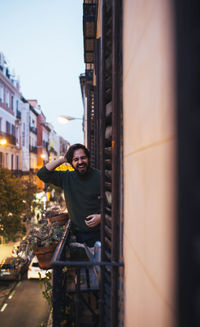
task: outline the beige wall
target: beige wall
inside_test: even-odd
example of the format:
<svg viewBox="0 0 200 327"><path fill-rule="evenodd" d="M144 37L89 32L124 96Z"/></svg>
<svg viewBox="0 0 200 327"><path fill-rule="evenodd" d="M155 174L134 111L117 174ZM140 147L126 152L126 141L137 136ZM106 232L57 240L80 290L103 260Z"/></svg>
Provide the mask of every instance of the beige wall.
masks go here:
<svg viewBox="0 0 200 327"><path fill-rule="evenodd" d="M165 327L174 326L175 316L174 297L175 261L175 207L175 118L174 91L173 37L172 14L169 0L123 0L123 86L124 134L124 247L125 277L125 327Z"/></svg>

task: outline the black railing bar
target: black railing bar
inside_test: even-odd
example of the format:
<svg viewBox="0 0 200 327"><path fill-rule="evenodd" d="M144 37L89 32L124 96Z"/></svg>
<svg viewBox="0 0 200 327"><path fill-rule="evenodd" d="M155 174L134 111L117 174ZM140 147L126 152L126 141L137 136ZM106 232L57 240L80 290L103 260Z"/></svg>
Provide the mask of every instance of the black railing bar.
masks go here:
<svg viewBox="0 0 200 327"><path fill-rule="evenodd" d="M81 261L52 261L52 266L114 266L123 267L124 265L124 263L122 262L117 262L113 261L111 262L103 261L99 262Z"/></svg>
<svg viewBox="0 0 200 327"><path fill-rule="evenodd" d="M75 319L75 326L78 327L79 327L80 323L79 315L80 311L79 309L80 305L80 267L78 267L76 271L77 277L77 284L75 285L76 291L75 309L76 314Z"/></svg>
<svg viewBox="0 0 200 327"><path fill-rule="evenodd" d="M56 249L52 259L52 264L54 264L59 258L60 260L61 254L62 252L66 243L66 241L68 237L70 230L71 225L71 221L69 219L66 229L63 234L61 240Z"/></svg>

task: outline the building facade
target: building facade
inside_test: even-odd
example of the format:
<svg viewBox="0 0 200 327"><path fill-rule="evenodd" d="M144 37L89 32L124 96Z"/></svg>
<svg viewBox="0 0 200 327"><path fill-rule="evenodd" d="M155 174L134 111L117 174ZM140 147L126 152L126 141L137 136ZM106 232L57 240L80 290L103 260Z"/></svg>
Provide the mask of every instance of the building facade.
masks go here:
<svg viewBox="0 0 200 327"><path fill-rule="evenodd" d="M29 157L30 163L30 170L34 172L36 171L37 167L37 155L38 157L37 148L37 118L39 114L29 103L30 108L29 109L30 114L29 121L30 126L29 131L30 135L29 136L29 145L30 159Z"/></svg>
<svg viewBox="0 0 200 327"><path fill-rule="evenodd" d="M101 228L102 260L120 265L116 268L106 269L102 276L102 309L101 326L183 327L200 325L199 309L199 241L200 237L199 210L199 85L199 1L194 1L190 7L186 1L157 0L153 1L121 0L84 0L83 5L84 56L86 66L85 77L89 63L92 68L92 85L83 77L81 83L87 106L87 127L85 140L91 151L99 146L99 154L93 151L94 163L100 161L101 177L101 202L102 224ZM93 132L87 134L88 129ZM120 264L125 265L122 270Z"/></svg>
<svg viewBox="0 0 200 327"><path fill-rule="evenodd" d="M176 79L177 79L175 44L176 11L171 1L138 1L84 0L83 5L83 21L85 72L80 77L87 126L85 125L85 142L92 154L92 164L101 169L101 206L102 222L101 227L102 261L117 265L109 268L105 266L102 273L100 326L115 326L167 327L178 326L178 320L182 322L179 326L185 326L178 309L185 301L177 296L180 290L178 286L182 277L177 273L180 269L177 244L180 234L177 233L178 210L177 193L177 127L176 123L177 107Z"/></svg>
<svg viewBox="0 0 200 327"><path fill-rule="evenodd" d="M0 167L4 167L17 171L21 169L21 146L20 142L21 134L21 107L22 103L21 98L21 94L19 88L19 82L10 73L5 59L3 53L0 53Z"/></svg>
<svg viewBox="0 0 200 327"><path fill-rule="evenodd" d="M69 143L65 140L57 135L52 125L47 123L46 118L43 113L37 100L26 100L23 96L20 91L19 81L11 73L3 53L0 53L0 168L6 168L22 174L27 174L30 172L34 172L46 162L50 160L51 155L54 159L62 153Z"/></svg>

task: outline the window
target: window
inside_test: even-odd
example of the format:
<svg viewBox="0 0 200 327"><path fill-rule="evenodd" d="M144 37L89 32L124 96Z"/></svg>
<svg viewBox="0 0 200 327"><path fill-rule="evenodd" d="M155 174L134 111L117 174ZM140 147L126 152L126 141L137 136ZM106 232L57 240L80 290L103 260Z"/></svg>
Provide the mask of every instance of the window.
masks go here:
<svg viewBox="0 0 200 327"><path fill-rule="evenodd" d="M0 104L2 102L3 104L4 100L4 91L3 86L0 86Z"/></svg>
<svg viewBox="0 0 200 327"><path fill-rule="evenodd" d="M11 106L12 112L14 109L14 98L15 97L11 96Z"/></svg>
<svg viewBox="0 0 200 327"><path fill-rule="evenodd" d="M5 168L9 168L8 165L8 158L9 154L7 153L6 152L5 161Z"/></svg>
<svg viewBox="0 0 200 327"><path fill-rule="evenodd" d="M19 144L19 130L17 126L15 129L16 134L15 135L16 139L16 143Z"/></svg>
<svg viewBox="0 0 200 327"><path fill-rule="evenodd" d="M7 120L6 123L6 133L10 134L10 124Z"/></svg>
<svg viewBox="0 0 200 327"><path fill-rule="evenodd" d="M19 157L20 156L16 155L16 169L18 172L19 168Z"/></svg>
<svg viewBox="0 0 200 327"><path fill-rule="evenodd" d="M18 100L16 100L16 110L18 110Z"/></svg>
<svg viewBox="0 0 200 327"><path fill-rule="evenodd" d="M14 168L14 156L15 155L11 154L11 170L15 169Z"/></svg>
<svg viewBox="0 0 200 327"><path fill-rule="evenodd" d="M22 146L25 146L25 123L23 123L22 130Z"/></svg>
<svg viewBox="0 0 200 327"><path fill-rule="evenodd" d="M0 168L3 168L3 154L4 153L0 152Z"/></svg>
<svg viewBox="0 0 200 327"><path fill-rule="evenodd" d="M12 125L12 135L15 136L15 127L16 126Z"/></svg>
<svg viewBox="0 0 200 327"><path fill-rule="evenodd" d="M9 107L10 105L10 95L7 91L6 96L6 106Z"/></svg>

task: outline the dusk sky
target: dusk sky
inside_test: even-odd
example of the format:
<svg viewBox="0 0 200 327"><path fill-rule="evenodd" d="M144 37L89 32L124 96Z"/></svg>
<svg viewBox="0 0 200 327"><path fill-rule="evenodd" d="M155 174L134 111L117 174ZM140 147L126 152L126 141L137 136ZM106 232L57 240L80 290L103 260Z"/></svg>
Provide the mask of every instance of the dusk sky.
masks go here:
<svg viewBox="0 0 200 327"><path fill-rule="evenodd" d="M0 42L0 52L4 53L9 65L20 79L21 91L23 95L26 99L37 99L48 122L52 123L58 134L68 140L71 144L79 142L83 142L82 121L78 120L71 121L65 125L60 125L57 120L58 115L67 115L79 118L83 116L83 107L79 79L79 75L84 72L85 68L83 54L82 5L83 7L83 0L5 0L0 0L1 10L0 29L1 33Z"/></svg>

